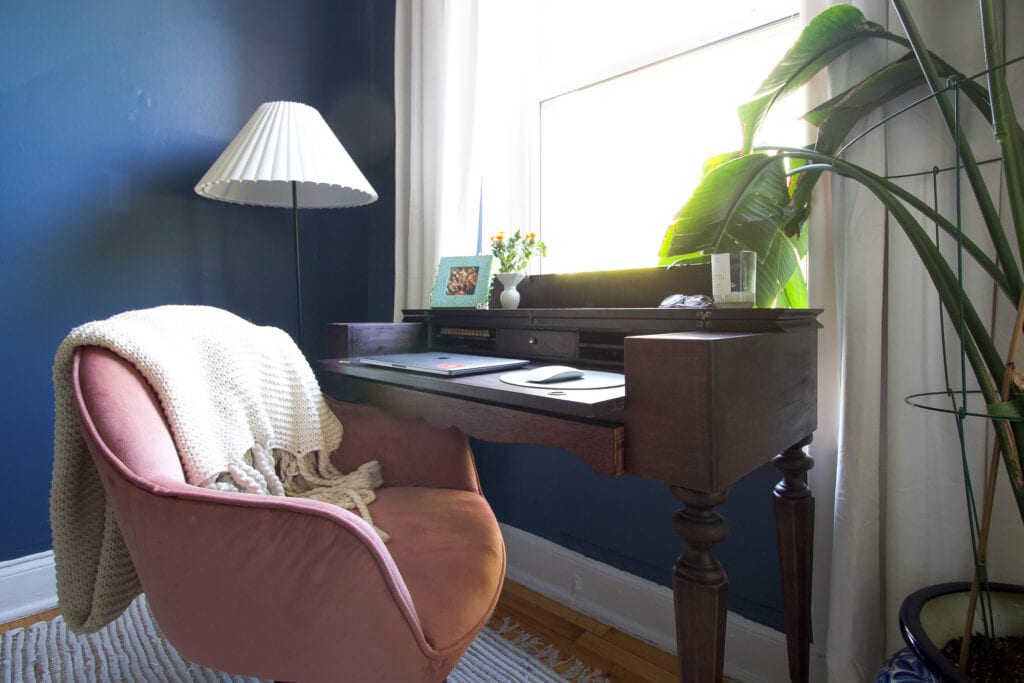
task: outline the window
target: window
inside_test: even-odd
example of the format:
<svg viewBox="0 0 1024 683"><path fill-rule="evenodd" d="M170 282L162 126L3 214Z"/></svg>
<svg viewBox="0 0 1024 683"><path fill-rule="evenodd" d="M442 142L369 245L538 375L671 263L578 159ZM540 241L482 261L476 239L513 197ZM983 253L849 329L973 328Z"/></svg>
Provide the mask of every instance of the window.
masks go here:
<svg viewBox="0 0 1024 683"><path fill-rule="evenodd" d="M690 2L651 0L633 3L563 0L551 0L533 7L537 21L524 21L523 12L502 8L500 16L481 16L481 70L477 83L499 84L500 94L483 99L482 121L502 121L500 132L482 127L483 235L522 226L538 231L550 250L540 269L544 272L574 272L654 266L665 229L698 182L704 160L711 155L738 148L742 138L735 107L746 101L801 31L794 0L718 3L697 11ZM759 141L786 143L803 140L800 103L793 97L790 111L774 113ZM515 36L519 49L511 49L508 34Z"/></svg>

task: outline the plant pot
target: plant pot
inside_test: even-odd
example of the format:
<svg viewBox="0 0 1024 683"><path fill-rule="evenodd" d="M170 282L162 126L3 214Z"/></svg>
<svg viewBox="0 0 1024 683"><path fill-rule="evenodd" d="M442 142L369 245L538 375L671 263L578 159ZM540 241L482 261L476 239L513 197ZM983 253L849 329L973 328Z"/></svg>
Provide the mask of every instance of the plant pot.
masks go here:
<svg viewBox="0 0 1024 683"><path fill-rule="evenodd" d="M518 308L520 301L520 294L517 289L518 284L523 281L527 275L523 273L497 273L496 277L503 286L503 290L500 295L499 299L503 309L514 309Z"/></svg>
<svg viewBox="0 0 1024 683"><path fill-rule="evenodd" d="M928 670L944 681L971 682L940 650L950 640L962 636L971 585L965 581L928 586L909 595L902 603L899 615L901 633L913 652ZM998 583L990 583L994 627L997 636L1024 634L1024 586ZM980 604L976 611L974 633L982 632Z"/></svg>

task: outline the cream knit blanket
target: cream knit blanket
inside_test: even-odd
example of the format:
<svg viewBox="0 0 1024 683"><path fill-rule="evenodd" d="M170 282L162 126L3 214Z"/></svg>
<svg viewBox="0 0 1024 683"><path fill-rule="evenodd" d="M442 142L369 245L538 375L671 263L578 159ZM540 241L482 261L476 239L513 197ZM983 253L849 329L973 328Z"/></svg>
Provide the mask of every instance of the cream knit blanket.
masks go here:
<svg viewBox="0 0 1024 683"><path fill-rule="evenodd" d="M381 483L379 462L373 460L347 476L338 471L327 457L340 443L343 428L324 401L310 366L287 334L273 327L258 327L226 311L204 306L166 306L126 313L77 327L65 338L56 353L53 370L55 398L55 444L50 506L59 603L66 623L76 633L94 632L118 616L140 591L140 585L80 429L71 380L71 362L76 347L89 345L107 348L131 362L154 388L167 418L189 484L223 490L309 497L357 509L372 524L367 507Z"/></svg>

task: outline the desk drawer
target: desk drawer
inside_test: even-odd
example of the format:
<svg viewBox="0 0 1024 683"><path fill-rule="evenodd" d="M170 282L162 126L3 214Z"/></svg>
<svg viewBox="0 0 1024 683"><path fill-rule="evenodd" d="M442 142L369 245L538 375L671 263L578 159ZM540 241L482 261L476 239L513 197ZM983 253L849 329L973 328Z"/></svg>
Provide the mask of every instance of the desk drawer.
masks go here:
<svg viewBox="0 0 1024 683"><path fill-rule="evenodd" d="M576 331L531 330L498 329L496 343L498 353L505 355L571 360L576 358L577 336Z"/></svg>

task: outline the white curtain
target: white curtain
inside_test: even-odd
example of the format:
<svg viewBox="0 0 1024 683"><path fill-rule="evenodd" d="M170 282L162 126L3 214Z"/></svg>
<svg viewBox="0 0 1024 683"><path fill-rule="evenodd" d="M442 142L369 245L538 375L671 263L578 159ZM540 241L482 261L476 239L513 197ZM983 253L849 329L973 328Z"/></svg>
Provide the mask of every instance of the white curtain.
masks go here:
<svg viewBox="0 0 1024 683"><path fill-rule="evenodd" d="M819 192L819 208L812 220L811 275L813 306L824 308L820 358L819 427L810 451L817 463L810 477L817 501L814 613L817 679L854 682L872 680L885 656L903 646L897 623L899 604L910 592L931 583L970 579L971 565L959 449L953 417L906 405L906 395L943 389L940 316L933 288L897 223L890 221L877 202L854 184L833 177ZM857 144L845 157L883 174L895 175L950 165L954 157L934 103L929 102L889 123ZM970 75L982 69L977 4L948 0L910 0L911 9L929 47ZM1000 543L990 551L990 578L1022 581L1024 537L1015 507L1006 500L1009 487L1003 475L997 512ZM859 48L853 59L830 69L828 84L817 83L813 101L820 101L823 88L838 91L904 50L879 43ZM965 277L972 298L993 304L980 307L996 329L1005 332L1013 313L970 268ZM967 420L972 476L981 480L981 462L988 450L984 420ZM854 3L871 19L898 33L903 32L886 0L858 0ZM900 181L929 202L934 201L931 176ZM950 173L939 177L938 204L947 211L953 203L953 188ZM805 0L804 15L809 19L831 3L827 0ZM1020 6L1010 3L1005 27L1020 26ZM973 207L967 206L964 221L967 230L979 234ZM1018 55L1023 47L1019 36L1011 30L1008 55ZM979 140L987 135L986 127L973 119L969 127ZM959 386L959 355L953 343L954 384ZM999 154L993 146L978 145L979 158ZM998 165L985 172L999 175Z"/></svg>
<svg viewBox="0 0 1024 683"><path fill-rule="evenodd" d="M439 257L477 254L480 186L479 175L474 169L474 111L476 99L477 3L464 0L396 0L395 57L396 157L395 320L401 320L401 309L427 306Z"/></svg>

